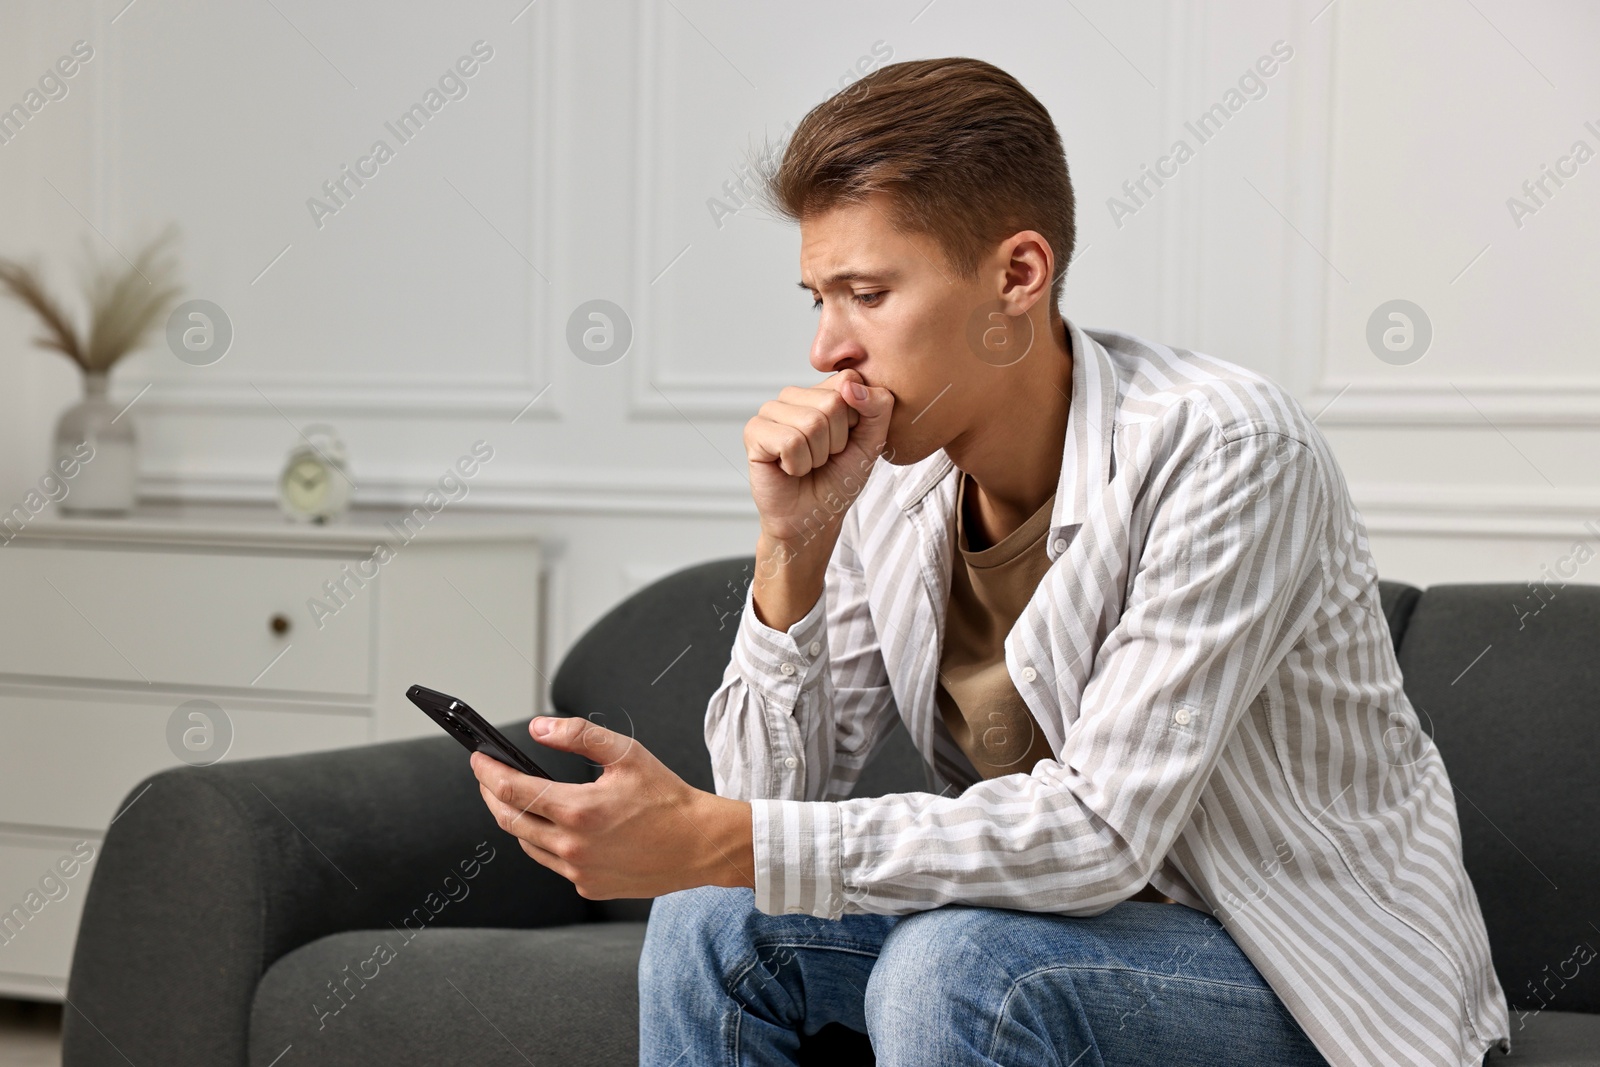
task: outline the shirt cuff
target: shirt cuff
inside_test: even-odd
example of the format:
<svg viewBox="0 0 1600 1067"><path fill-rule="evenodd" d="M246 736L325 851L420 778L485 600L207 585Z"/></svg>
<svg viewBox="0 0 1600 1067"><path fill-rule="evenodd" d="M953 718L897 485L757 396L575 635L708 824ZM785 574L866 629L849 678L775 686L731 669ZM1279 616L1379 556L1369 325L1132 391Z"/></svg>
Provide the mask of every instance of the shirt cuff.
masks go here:
<svg viewBox="0 0 1600 1067"><path fill-rule="evenodd" d="M759 911L772 915L801 913L835 920L846 912L846 892L842 869L840 815L837 803L759 799L751 801L754 866L754 904Z"/></svg>
<svg viewBox="0 0 1600 1067"><path fill-rule="evenodd" d="M820 594L809 612L785 631L776 630L759 621L753 603L753 582L748 590L733 648L733 660L748 685L756 690L769 704L792 708L797 704L800 693L816 684L826 667L828 655L825 615L826 593Z"/></svg>

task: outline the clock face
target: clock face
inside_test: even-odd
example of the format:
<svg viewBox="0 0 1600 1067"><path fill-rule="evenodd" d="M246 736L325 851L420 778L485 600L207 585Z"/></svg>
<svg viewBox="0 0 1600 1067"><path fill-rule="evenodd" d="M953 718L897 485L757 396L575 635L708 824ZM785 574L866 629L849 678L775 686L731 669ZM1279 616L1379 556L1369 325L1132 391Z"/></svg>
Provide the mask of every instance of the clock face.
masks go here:
<svg viewBox="0 0 1600 1067"><path fill-rule="evenodd" d="M320 523L331 521L343 514L350 505L352 484L348 476L343 446L329 426L317 425L305 428L301 435L302 439L290 452L278 481L278 497L281 508L293 519Z"/></svg>
<svg viewBox="0 0 1600 1067"><path fill-rule="evenodd" d="M280 481L280 490L286 509L307 517L324 513L331 497L332 479L336 476L323 461L314 455L303 455L293 458L284 471Z"/></svg>

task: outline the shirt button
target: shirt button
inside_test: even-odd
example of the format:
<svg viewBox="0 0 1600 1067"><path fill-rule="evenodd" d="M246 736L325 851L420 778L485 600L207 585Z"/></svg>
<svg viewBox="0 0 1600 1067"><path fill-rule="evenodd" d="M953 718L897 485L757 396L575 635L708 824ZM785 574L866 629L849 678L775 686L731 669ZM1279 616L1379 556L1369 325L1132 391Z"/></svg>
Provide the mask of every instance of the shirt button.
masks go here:
<svg viewBox="0 0 1600 1067"><path fill-rule="evenodd" d="M1037 678L1037 673L1035 669L1030 666L1022 668L1021 676L1025 682L1034 682Z"/></svg>
<svg viewBox="0 0 1600 1067"><path fill-rule="evenodd" d="M793 676L796 672L796 668L793 663L785 662L780 665L780 672L786 676Z"/></svg>
<svg viewBox="0 0 1600 1067"><path fill-rule="evenodd" d="M784 762L786 767L793 768L797 765L797 758L791 756L785 758Z"/></svg>
<svg viewBox="0 0 1600 1067"><path fill-rule="evenodd" d="M1179 725L1187 725L1191 720L1191 712L1186 708L1180 707L1174 711L1173 719Z"/></svg>
<svg viewBox="0 0 1600 1067"><path fill-rule="evenodd" d="M820 653L822 647L820 641L812 641L809 646L809 652L813 657Z"/></svg>
<svg viewBox="0 0 1600 1067"><path fill-rule="evenodd" d="M1057 538L1053 543L1054 551L1058 554L1065 552L1067 547L1067 543L1065 539Z"/></svg>

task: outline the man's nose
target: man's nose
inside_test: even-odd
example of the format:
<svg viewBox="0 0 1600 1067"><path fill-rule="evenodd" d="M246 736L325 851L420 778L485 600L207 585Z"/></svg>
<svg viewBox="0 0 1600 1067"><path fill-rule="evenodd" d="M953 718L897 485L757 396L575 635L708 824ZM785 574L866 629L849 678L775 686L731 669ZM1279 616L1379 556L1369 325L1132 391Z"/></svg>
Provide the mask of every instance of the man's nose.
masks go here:
<svg viewBox="0 0 1600 1067"><path fill-rule="evenodd" d="M823 374L832 374L861 362L865 354L860 344L848 336L830 331L825 324L819 328L811 350L810 361L814 369Z"/></svg>

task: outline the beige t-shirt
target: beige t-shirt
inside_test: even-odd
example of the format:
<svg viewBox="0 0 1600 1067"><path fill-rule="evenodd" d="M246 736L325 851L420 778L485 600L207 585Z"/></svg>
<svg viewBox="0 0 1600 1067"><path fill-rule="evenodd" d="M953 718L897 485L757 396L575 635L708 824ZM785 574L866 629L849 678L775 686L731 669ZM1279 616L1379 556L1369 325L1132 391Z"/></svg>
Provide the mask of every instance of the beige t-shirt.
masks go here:
<svg viewBox="0 0 1600 1067"><path fill-rule="evenodd" d="M1009 676L1005 659L1004 641L1051 564L1044 549L1055 494L1015 530L994 545L974 550L970 546L966 513L969 476L962 473L956 500L956 540L958 552L953 568L936 696L943 721L954 739L983 778L1029 771L1040 758L1053 758L1050 746Z"/></svg>
<svg viewBox="0 0 1600 1067"><path fill-rule="evenodd" d="M983 778L1031 771L1037 760L1055 757L1046 739L1010 677L1005 660L1004 641L1051 565L1045 549L1055 494L1021 525L993 546L971 549L966 511L969 476L962 473L956 500L956 540L958 552L953 568L936 697L941 716L952 737ZM1150 885L1130 899L1142 901L1173 902Z"/></svg>

